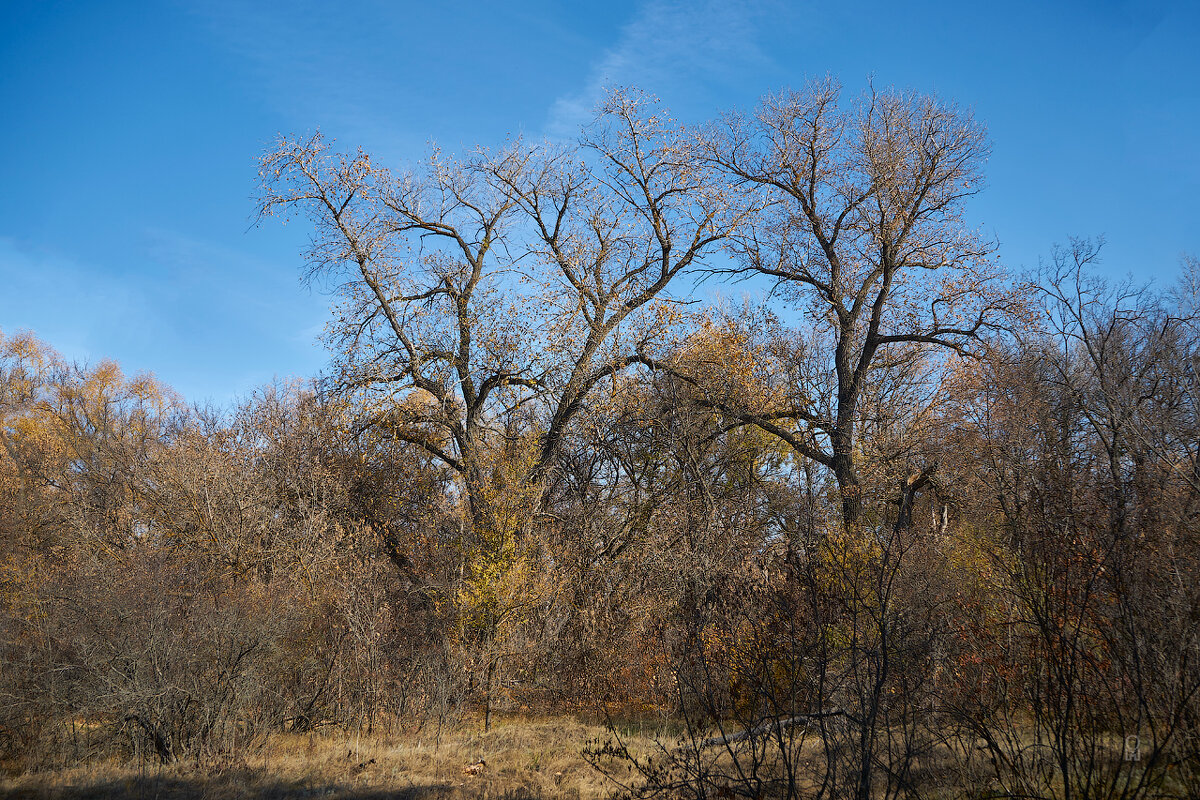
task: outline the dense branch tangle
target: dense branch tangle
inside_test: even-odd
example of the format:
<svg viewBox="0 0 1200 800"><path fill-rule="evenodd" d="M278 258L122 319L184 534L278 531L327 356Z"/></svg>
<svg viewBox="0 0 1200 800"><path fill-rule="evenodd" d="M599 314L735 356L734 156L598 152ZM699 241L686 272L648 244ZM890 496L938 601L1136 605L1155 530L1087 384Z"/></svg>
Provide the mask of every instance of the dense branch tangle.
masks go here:
<svg viewBox="0 0 1200 800"><path fill-rule="evenodd" d="M363 423L388 426L395 436L423 447L460 475L471 521L481 525L489 514L489 483L498 455L520 466L508 479L522 486L540 485L567 428L597 384L637 363L636 354L662 334L664 318L673 314L666 292L670 283L730 233L740 220L694 153L693 141L660 115L653 101L639 95L614 93L576 148L516 142L495 153L479 150L461 162L434 153L421 171L397 177L364 154L340 155L319 134L306 139L284 139L262 160L261 214L303 212L315 226L309 273L336 282L342 299L326 339L336 354L339 388L359 394L371 412Z"/></svg>

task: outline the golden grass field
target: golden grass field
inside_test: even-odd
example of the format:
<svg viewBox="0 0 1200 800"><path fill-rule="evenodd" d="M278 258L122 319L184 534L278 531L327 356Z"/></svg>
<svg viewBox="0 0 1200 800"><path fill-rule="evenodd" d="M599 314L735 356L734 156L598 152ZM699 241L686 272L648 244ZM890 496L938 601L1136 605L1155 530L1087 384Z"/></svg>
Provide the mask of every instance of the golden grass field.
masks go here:
<svg viewBox="0 0 1200 800"><path fill-rule="evenodd" d="M0 779L0 797L37 799L168 800L259 798L362 798L366 800L389 798L444 798L452 800L559 797L593 800L610 794L616 786L586 763L580 754L587 740L607 736L603 726L568 718L498 720L486 734L479 723L466 722L437 734L429 729L411 736L378 737L340 732L276 736L255 753L223 763L201 765L181 763L166 766L108 762L50 772L34 772ZM466 768L482 759L487 766L470 775ZM650 732L633 738L650 745Z"/></svg>

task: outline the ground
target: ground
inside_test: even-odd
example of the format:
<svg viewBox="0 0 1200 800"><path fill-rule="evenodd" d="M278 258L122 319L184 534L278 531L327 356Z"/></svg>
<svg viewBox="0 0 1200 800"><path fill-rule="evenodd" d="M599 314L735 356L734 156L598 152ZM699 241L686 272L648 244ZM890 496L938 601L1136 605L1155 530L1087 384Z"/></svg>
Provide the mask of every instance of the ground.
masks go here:
<svg viewBox="0 0 1200 800"><path fill-rule="evenodd" d="M246 757L208 764L181 763L165 766L110 761L56 771L31 773L0 779L0 797L73 800L87 798L102 800L234 800L238 798L360 798L366 800L389 798L434 798L452 800L561 797L594 800L607 796L617 787L586 763L580 753L588 740L607 735L603 726L568 718L538 720L500 720L487 734L472 720L437 732L430 726L415 734L374 737L363 734L327 731L308 735L280 735ZM631 735L648 742L649 732Z"/></svg>

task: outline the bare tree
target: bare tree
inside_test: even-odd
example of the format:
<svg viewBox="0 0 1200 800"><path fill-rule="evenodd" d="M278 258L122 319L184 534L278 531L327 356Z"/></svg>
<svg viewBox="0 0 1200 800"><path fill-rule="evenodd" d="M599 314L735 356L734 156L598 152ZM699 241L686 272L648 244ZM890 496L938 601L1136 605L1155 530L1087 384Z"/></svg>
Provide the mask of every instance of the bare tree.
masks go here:
<svg viewBox="0 0 1200 800"><path fill-rule="evenodd" d="M963 603L958 610L975 621L959 628L975 652L962 659L945 697L971 735L967 755L977 747L988 756L990 779L1009 794L1046 797L1103 797L1186 796L1194 792L1197 677L1196 553L1193 547L1197 491L1190 453L1194 448L1195 337L1188 310L1143 287L1107 283L1087 271L1099 252L1095 243L1078 240L1056 251L1043 277L1045 326L1021 336L974 377L977 389L966 397L955 430L963 472L978 490L964 500L973 519L995 518L990 529L958 532L965 544L991 553L979 577L997 586L987 603Z"/></svg>
<svg viewBox="0 0 1200 800"><path fill-rule="evenodd" d="M488 448L522 430L502 427L522 409L537 411L530 458L521 471L523 481L536 481L550 464L566 430L596 383L636 363L632 341L655 335L653 301L664 297L670 283L729 234L737 222L695 157L691 144L645 96L620 93L612 95L577 149L516 143L498 153L478 152L460 163L435 153L422 173L394 176L360 152L350 157L334 153L321 136L283 141L262 160L262 215L298 209L312 218L316 231L309 255L313 276L324 276L340 285L342 300L329 333L343 388L359 390L377 411L373 420L432 453L461 476L473 519L479 523L488 510L485 487Z"/></svg>
<svg viewBox="0 0 1200 800"><path fill-rule="evenodd" d="M326 339L335 353L339 389L357 397L364 426L378 427L425 450L457 475L464 505L464 622L480 640L487 712L496 665L506 652L499 642L519 624L528 607L522 596L529 581L524 538L545 498L545 477L573 421L598 383L640 363L639 353L662 334L675 313L666 294L671 283L732 232L739 221L686 136L645 96L615 92L576 148L515 142L497 153L478 151L459 163L436 152L421 172L395 176L363 154L340 155L319 136L283 141L262 160L261 214L304 212L315 226L309 273L338 284L341 301Z"/></svg>
<svg viewBox="0 0 1200 800"><path fill-rule="evenodd" d="M753 224L735 239L739 263L722 271L737 276L763 275L773 282L773 290L811 321L816 337L794 354L808 380L794 385L786 407L741 412L743 419L785 439L800 453L832 470L839 485L844 523L851 527L860 519L863 489L855 453L863 401L870 389L919 351L968 352L973 342L1018 308L990 257L995 247L966 225L964 203L982 187L980 169L989 151L983 128L970 114L926 95L871 90L862 97L843 104L839 86L827 79L804 90L766 98L754 116L730 115L706 134L706 156L733 180L747 209L756 209Z"/></svg>

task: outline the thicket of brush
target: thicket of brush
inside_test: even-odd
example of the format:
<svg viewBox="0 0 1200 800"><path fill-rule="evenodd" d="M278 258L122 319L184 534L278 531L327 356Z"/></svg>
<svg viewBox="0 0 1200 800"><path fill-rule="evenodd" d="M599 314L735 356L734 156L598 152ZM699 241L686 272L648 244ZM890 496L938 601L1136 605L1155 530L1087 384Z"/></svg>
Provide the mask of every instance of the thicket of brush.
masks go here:
<svg viewBox="0 0 1200 800"><path fill-rule="evenodd" d="M194 409L148 377L125 378L115 364L69 365L29 334L0 339L0 754L13 770L58 768L102 758L211 763L252 753L273 735L331 731L424 737L468 716L488 730L496 714L600 713L659 720L682 733L630 748L620 726L586 744L585 756L636 794L706 797L1187 797L1200 795L1200 441L1195 262L1172 292L1109 286L1089 275L1096 248L1077 241L1030 283L1008 279L961 217L987 146L970 116L923 96L878 92L841 107L837 87L824 83L698 130L677 129L644 98L615 94L578 149L514 146L399 177L315 139L283 142L264 158L263 212L303 211L316 225L312 267L341 294L329 335L335 371L312 385L266 387L234 410ZM782 306L682 309L667 285L707 262L711 271L767 278Z"/></svg>

